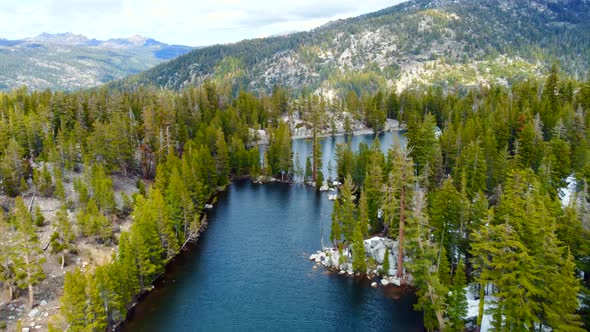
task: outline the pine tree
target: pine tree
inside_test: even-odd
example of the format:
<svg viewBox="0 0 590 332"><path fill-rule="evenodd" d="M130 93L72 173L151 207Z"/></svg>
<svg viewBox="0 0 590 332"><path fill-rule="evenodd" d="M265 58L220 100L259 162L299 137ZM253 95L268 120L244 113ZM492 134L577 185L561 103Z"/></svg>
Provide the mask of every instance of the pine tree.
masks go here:
<svg viewBox="0 0 590 332"><path fill-rule="evenodd" d="M113 211L116 206L114 195L112 179L107 175L104 167L100 164L96 164L91 167L90 182L93 194L92 196L94 199L96 204L99 208L101 212L107 215Z"/></svg>
<svg viewBox="0 0 590 332"><path fill-rule="evenodd" d="M12 263L12 259L15 253L12 244L13 233L10 229L9 224L5 221L4 212L0 210L0 281L8 286L9 294L9 300L13 300L14 289L16 282L16 277L14 271L14 266Z"/></svg>
<svg viewBox="0 0 590 332"><path fill-rule="evenodd" d="M407 263L408 272L412 275L413 284L417 289L418 302L413 306L417 310L422 310L424 313L424 324L427 330L432 331L436 328L440 331L444 331L446 326L444 318L445 300L445 296L448 292L447 288L442 283L439 278L438 270L435 265L437 258L438 245L430 239L432 239L428 231L430 228L428 219L426 213L425 199L422 192L417 192L414 196L414 208L408 220L407 229L408 236L407 251L407 256L412 257L412 261ZM400 251L400 257L398 261L400 260L402 251Z"/></svg>
<svg viewBox="0 0 590 332"><path fill-rule="evenodd" d="M64 280L63 293L62 297L60 299L60 311L67 321L69 325L69 329L73 331L81 331L87 326L86 309L87 297L86 293L87 283L87 279L77 266L73 271L66 272Z"/></svg>
<svg viewBox="0 0 590 332"><path fill-rule="evenodd" d="M66 254L74 248L73 243L75 239L75 235L71 224L67 214L67 209L65 205L61 205L63 206L57 211L56 215L56 219L54 223L54 232L51 238L51 244L52 252L57 254L58 252L61 256L61 268L63 269L65 265L65 260Z"/></svg>
<svg viewBox="0 0 590 332"><path fill-rule="evenodd" d="M86 285L86 302L87 304L85 312L86 325L85 328L94 331L101 331L105 330L108 324L107 319L107 314L101 292L101 287L100 280L93 274L89 273L85 275L87 280Z"/></svg>
<svg viewBox="0 0 590 332"><path fill-rule="evenodd" d="M353 193L355 189L352 182L352 178L349 174L345 180L340 192L339 198L340 200L340 211L339 215L343 233L345 239L348 243L352 243L354 239L354 228L356 223L355 216L356 206L355 208Z"/></svg>
<svg viewBox="0 0 590 332"><path fill-rule="evenodd" d="M462 260L460 260L456 268L450 293L447 300L447 308L446 313L449 323L448 330L460 332L465 330L465 323L464 319L467 315L468 302L467 302L465 286L466 287L465 267Z"/></svg>
<svg viewBox="0 0 590 332"><path fill-rule="evenodd" d="M382 200L383 182L383 176L380 162L376 154L380 154L380 150L376 152L373 152L367 173L365 177L364 185L364 189L366 196L368 211L368 216L372 229L376 230L381 229L381 223L378 217L378 212ZM373 144L377 144L378 140Z"/></svg>
<svg viewBox="0 0 590 332"><path fill-rule="evenodd" d="M332 222L331 226L330 239L334 246L338 248L338 245L341 240L342 234L340 218L340 209L341 211L339 200L335 200L333 210L331 217Z"/></svg>
<svg viewBox="0 0 590 332"><path fill-rule="evenodd" d="M41 227L43 226L45 222L45 218L42 212L41 211L39 204L35 205L34 214L34 223L37 227Z"/></svg>
<svg viewBox="0 0 590 332"><path fill-rule="evenodd" d="M121 282L120 282L118 294L120 294L122 303L130 303L134 295L139 292L140 288L139 279L139 274L137 262L137 255L131 242L131 236L129 232L122 232L119 241L118 253L113 264L119 266L118 270Z"/></svg>
<svg viewBox="0 0 590 332"><path fill-rule="evenodd" d="M391 270L390 263L389 255L390 257L389 248L386 247L386 249L384 255L383 261L381 274L385 276L386 275L388 275L390 268Z"/></svg>
<svg viewBox="0 0 590 332"><path fill-rule="evenodd" d="M364 189L361 191L358 208L359 210L359 214L358 221L364 238L368 235L368 227L369 223L368 208L367 197L366 197Z"/></svg>
<svg viewBox="0 0 590 332"><path fill-rule="evenodd" d="M172 170L167 190L166 188L166 205L168 209L168 214L178 241L183 242L186 240L186 235L191 221L195 212L195 208L190 194L183 180L180 176L179 172L176 168Z"/></svg>
<svg viewBox="0 0 590 332"><path fill-rule="evenodd" d="M133 215L134 221L130 231L130 240L131 246L136 254L140 288L142 289L152 282L152 280L163 271L164 263L164 248L160 238L157 225L155 223L155 217L151 208L146 200L140 196L137 200Z"/></svg>
<svg viewBox="0 0 590 332"><path fill-rule="evenodd" d="M219 130L217 138L215 145L216 152L215 156L217 168L218 182L219 185L223 186L227 184L230 169L229 164L229 154L223 131Z"/></svg>
<svg viewBox="0 0 590 332"><path fill-rule="evenodd" d="M34 286L45 278L41 265L42 263L41 250L32 217L25 205L23 200L19 195L15 202L14 219L17 226L17 230L14 247L16 255L14 259L14 265L17 283L20 288L28 288L28 304L31 309L34 304Z"/></svg>
<svg viewBox="0 0 590 332"><path fill-rule="evenodd" d="M546 318L546 324L555 331L577 331L582 332L584 330L581 318L577 313L579 306L578 295L580 290L579 281L575 275L575 263L569 249L566 256L559 267L558 277L550 281L548 289L547 300L542 303L543 308Z"/></svg>
<svg viewBox="0 0 590 332"><path fill-rule="evenodd" d="M357 222L354 228L353 236L352 249L353 270L357 273L362 274L366 274L367 270L366 257L363 241L363 237L361 229L360 223Z"/></svg>
<svg viewBox="0 0 590 332"><path fill-rule="evenodd" d="M318 190L323 186L324 180L323 172L320 170L317 171L316 180L316 190Z"/></svg>
<svg viewBox="0 0 590 332"><path fill-rule="evenodd" d="M55 187L54 194L58 199L64 203L65 203L65 189L63 183L63 175L61 169L58 167L54 167Z"/></svg>
<svg viewBox="0 0 590 332"><path fill-rule="evenodd" d="M391 157L392 169L389 180L387 191L391 191L388 195L396 195L394 200L392 196L388 200L389 205L385 209L388 215L387 219L390 227L394 216L397 216L398 226L398 250L399 256L397 262L397 277L401 279L403 275L404 240L405 230L405 221L410 212L413 201L413 194L415 186L415 180L413 164L407 152L409 151L396 145L390 152ZM399 204L393 207L392 204Z"/></svg>

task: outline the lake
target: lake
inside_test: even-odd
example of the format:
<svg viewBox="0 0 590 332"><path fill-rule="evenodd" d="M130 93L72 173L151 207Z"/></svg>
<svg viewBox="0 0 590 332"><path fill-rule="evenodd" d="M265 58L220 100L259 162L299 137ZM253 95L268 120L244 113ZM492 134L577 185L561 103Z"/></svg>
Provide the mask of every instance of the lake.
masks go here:
<svg viewBox="0 0 590 332"><path fill-rule="evenodd" d="M189 252L179 256L170 266L163 281L138 305L133 316L126 325L124 331L374 331L422 331L421 315L413 311L414 296L395 288L370 288L370 280L349 278L330 272L307 259L321 247L322 235L324 244L329 245L328 235L333 202L327 199L328 193L319 193L304 185L275 183L261 185L243 181L230 185L227 191L221 194L214 209L207 211L209 226L197 244ZM337 143L344 141L344 137L322 139L322 148L325 170ZM303 160L311 150L311 140L295 140L293 148ZM384 150L400 137L398 133L383 133L380 138ZM372 142L374 135L352 137L352 144L356 147L361 141Z"/></svg>

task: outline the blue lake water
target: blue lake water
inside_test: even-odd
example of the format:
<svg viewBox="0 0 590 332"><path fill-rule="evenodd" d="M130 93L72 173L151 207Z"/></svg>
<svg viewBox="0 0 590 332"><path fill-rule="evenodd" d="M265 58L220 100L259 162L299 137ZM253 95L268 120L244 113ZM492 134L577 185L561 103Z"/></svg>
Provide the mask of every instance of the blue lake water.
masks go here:
<svg viewBox="0 0 590 332"><path fill-rule="evenodd" d="M327 245L333 202L327 199L327 193L319 193L300 184L272 184L258 185L245 181L232 184L219 198L215 208L208 212L209 226L197 244L187 253L176 259L169 269L162 283L140 303L124 330L132 331L421 331L421 315L413 311L414 296L394 288L371 288L369 280L343 277L317 266L308 260L309 255L320 249L322 240ZM336 145L344 137L324 139L322 145L325 169ZM293 149L302 156L311 152L310 141L296 140ZM380 138L384 150L400 135L386 132ZM355 136L352 141L353 147L362 141L372 142L374 136Z"/></svg>

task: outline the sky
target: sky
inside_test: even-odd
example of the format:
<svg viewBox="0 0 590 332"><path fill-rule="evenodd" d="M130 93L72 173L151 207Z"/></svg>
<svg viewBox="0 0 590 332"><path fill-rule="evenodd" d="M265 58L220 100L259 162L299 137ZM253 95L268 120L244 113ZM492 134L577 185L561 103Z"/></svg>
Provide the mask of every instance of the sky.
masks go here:
<svg viewBox="0 0 590 332"><path fill-rule="evenodd" d="M333 20L356 16L394 5L404 0L297 0L286 1L268 0L67 0L1 0L0 5L0 38L9 39L19 39L35 36L43 32L54 33L70 32L101 40L126 37L137 34L170 44L201 46L223 43L230 43L245 39L264 37L288 32L309 30Z"/></svg>

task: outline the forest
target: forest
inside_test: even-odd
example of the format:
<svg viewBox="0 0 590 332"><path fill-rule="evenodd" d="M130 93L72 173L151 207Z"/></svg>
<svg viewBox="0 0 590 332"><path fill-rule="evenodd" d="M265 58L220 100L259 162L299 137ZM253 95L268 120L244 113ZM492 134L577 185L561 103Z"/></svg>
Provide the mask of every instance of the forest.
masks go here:
<svg viewBox="0 0 590 332"><path fill-rule="evenodd" d="M76 92L30 92L24 88L0 94L0 178L3 197L0 218L0 284L14 298L26 296L29 307L36 306L35 291L47 276L43 268L46 260L54 260L65 272L59 314L52 318L50 330L104 330L124 320L130 307L164 271L166 264L190 242L197 239L206 222L202 207L236 178L276 178L288 182L297 179L291 148L291 132L283 117L296 114L313 128L314 157L307 162L304 181L320 186L324 181L320 169L318 131L329 126L327 114L346 112L378 132L389 117L407 125L407 146L396 146L383 155L378 148L363 146L355 153L348 144L338 147L337 179L343 183L332 217L331 240L341 249L352 245L354 271L364 275L368 266L359 241L375 233L398 240L403 257L397 261L397 274L418 293L417 310L423 311L427 330L463 331L465 324L465 285L475 282L481 295L492 295L495 305L480 308L478 325L485 310L491 310L496 330L539 330L544 327L567 331L583 331L588 328L587 299L590 247L590 81L581 82L565 77L555 65L544 79L517 82L512 87L496 86L447 91L437 88L416 88L397 93L393 90L360 95L353 91L341 99L329 100L313 95L294 94L277 86L269 95L225 92L209 82L177 92L145 87L116 90L105 88ZM80 266L74 262L84 244L113 249L107 263ZM51 220L46 220L34 201L43 197L56 199L60 206ZM136 180L133 194L115 193L119 177ZM269 132L268 146L258 146L258 129ZM567 186L575 188L566 205L560 199ZM49 229L49 243L41 242L39 235Z"/></svg>

